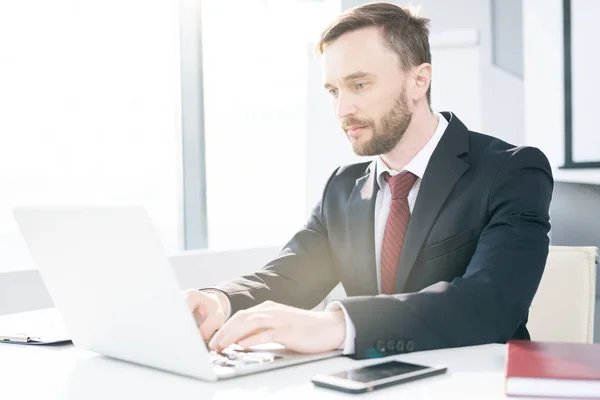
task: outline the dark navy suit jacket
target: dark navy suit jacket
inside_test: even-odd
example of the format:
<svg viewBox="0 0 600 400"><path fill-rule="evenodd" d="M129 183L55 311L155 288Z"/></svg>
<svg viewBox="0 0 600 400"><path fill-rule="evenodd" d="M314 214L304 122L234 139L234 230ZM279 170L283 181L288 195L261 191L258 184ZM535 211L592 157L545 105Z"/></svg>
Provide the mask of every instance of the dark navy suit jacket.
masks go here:
<svg viewBox="0 0 600 400"><path fill-rule="evenodd" d="M408 228L400 261L394 295L378 295L375 262L374 233L374 212L377 189L375 162L354 164L335 170L325 188L321 199L304 228L295 234L274 260L257 273L220 284L216 288L226 293L231 302L233 312L270 300L310 310L320 303L337 283L342 283L349 298L341 300L356 328L355 353L357 358L382 356L413 351L501 342L514 338L529 339L526 324L530 305L541 278L549 250L549 208L553 187L552 173L547 159L541 151L532 147L516 147L498 139L468 130L456 116L450 113L441 113L450 123L432 156L424 174Z"/></svg>

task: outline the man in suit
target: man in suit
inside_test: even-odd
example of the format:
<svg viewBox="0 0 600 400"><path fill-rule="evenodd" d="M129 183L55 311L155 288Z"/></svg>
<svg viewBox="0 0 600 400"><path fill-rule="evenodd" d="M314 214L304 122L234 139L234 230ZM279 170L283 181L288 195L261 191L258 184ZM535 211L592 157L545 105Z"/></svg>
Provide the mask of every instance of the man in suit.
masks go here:
<svg viewBox="0 0 600 400"><path fill-rule="evenodd" d="M435 113L429 108L432 71L427 21L394 4L374 3L347 11L323 32L318 48L322 55L325 84L342 127L357 155L376 156L372 162L354 164L336 169L325 186L321 200L305 225L285 246L278 257L260 271L205 290L188 290L188 304L200 322L200 331L206 339L216 332L208 346L217 351L233 343L246 346L275 341L300 352L316 352L339 349L358 358L371 357L414 351L506 341L512 338L529 339L526 327L528 309L540 281L548 253L549 207L554 183L547 158L536 148L516 147L493 137L469 131L453 112ZM325 311L312 311L340 281L349 297L329 305Z"/></svg>

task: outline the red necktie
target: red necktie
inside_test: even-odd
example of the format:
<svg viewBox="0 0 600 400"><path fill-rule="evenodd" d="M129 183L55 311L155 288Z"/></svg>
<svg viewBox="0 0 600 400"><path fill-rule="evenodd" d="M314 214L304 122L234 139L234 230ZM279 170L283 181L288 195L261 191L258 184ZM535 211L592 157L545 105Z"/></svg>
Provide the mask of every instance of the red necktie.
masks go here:
<svg viewBox="0 0 600 400"><path fill-rule="evenodd" d="M388 218L386 224L381 251L381 285L383 294L393 294L399 262L404 240L411 215L407 197L417 178L414 174L407 172L391 176L387 172L384 177L390 186L392 197Z"/></svg>

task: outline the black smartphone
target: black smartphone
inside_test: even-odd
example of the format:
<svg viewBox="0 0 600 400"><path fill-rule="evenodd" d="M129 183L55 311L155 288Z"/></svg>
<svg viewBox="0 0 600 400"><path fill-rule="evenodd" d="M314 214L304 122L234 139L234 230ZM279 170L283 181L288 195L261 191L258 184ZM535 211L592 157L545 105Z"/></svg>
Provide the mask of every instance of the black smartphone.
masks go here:
<svg viewBox="0 0 600 400"><path fill-rule="evenodd" d="M427 366L397 361L390 361L360 368L331 374L314 376L311 380L316 386L342 391L348 393L362 393L389 386L424 378L445 373L448 369L443 366Z"/></svg>

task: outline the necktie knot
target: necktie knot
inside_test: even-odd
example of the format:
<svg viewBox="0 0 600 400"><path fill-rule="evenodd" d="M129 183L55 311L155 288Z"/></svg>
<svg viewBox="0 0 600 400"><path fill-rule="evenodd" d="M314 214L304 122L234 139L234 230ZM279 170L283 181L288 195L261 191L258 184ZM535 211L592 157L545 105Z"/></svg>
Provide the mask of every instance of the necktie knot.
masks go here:
<svg viewBox="0 0 600 400"><path fill-rule="evenodd" d="M392 195L392 199L403 199L407 198L410 191L417 179L417 176L412 173L407 171L407 172L399 174L392 176L386 172L385 179L390 186Z"/></svg>

